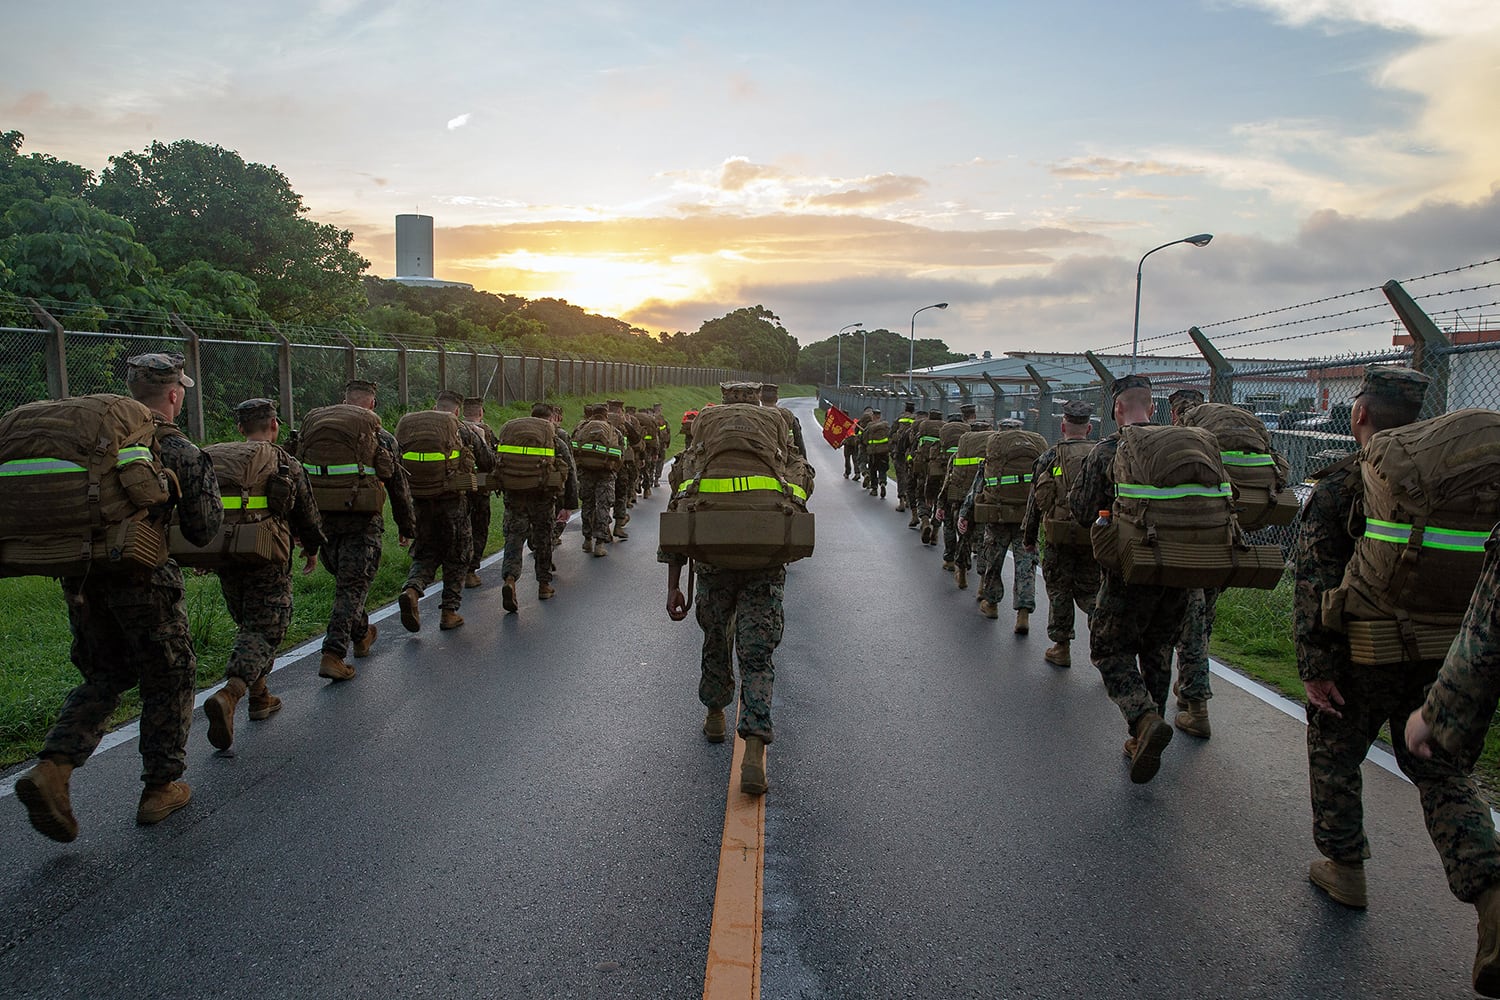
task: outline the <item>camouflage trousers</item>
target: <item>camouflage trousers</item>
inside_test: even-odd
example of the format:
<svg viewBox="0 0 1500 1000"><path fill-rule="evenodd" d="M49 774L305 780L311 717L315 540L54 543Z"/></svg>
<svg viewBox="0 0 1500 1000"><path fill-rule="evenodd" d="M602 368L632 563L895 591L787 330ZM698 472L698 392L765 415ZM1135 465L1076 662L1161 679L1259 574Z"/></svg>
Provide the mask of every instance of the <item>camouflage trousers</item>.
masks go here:
<svg viewBox="0 0 1500 1000"><path fill-rule="evenodd" d="M1044 546L1041 556L1041 565L1049 606L1047 633L1049 638L1055 642L1071 641L1074 637L1075 606L1091 619L1095 609L1101 571L1090 547L1085 545L1049 545Z"/></svg>
<svg viewBox="0 0 1500 1000"><path fill-rule="evenodd" d="M535 577L540 584L550 582L552 578L553 528L556 505L555 499L537 491L506 492L503 522L503 531L505 540L502 568L502 577L519 579L522 568L522 546L528 543L533 555Z"/></svg>
<svg viewBox="0 0 1500 1000"><path fill-rule="evenodd" d="M1398 766L1416 784L1430 837L1442 861L1452 893L1464 902L1474 902L1483 890L1500 883L1500 855L1490 811L1463 768L1439 746L1429 761L1417 758L1408 750L1403 736L1408 715L1423 703L1426 689L1435 678L1440 661L1356 667L1334 678L1344 701L1339 720L1308 706L1307 738L1314 841L1320 853L1332 859L1351 863L1371 856L1363 825L1361 764L1384 723L1388 722Z"/></svg>
<svg viewBox="0 0 1500 1000"><path fill-rule="evenodd" d="M903 454L894 451L890 454L893 477L896 483L898 498L908 500L909 478L907 463Z"/></svg>
<svg viewBox="0 0 1500 1000"><path fill-rule="evenodd" d="M1205 701L1212 697L1210 682L1209 645L1216 612L1216 604L1220 591L1219 587L1188 590L1188 602L1182 632L1176 644L1176 656L1178 679L1177 689L1181 697L1190 701Z"/></svg>
<svg viewBox="0 0 1500 1000"><path fill-rule="evenodd" d="M773 655L783 636L785 568L766 570L724 570L698 565L696 619L704 633L699 699L708 708L724 708L734 699L735 683L733 658L737 654L740 676L740 707L737 730L741 737L758 736L768 744L773 740L771 709L774 672Z"/></svg>
<svg viewBox="0 0 1500 1000"><path fill-rule="evenodd" d="M1026 551L1022 543L1021 523L1000 523L984 524L979 561L984 565L977 597L998 605L1004 597L1005 591L1002 576L1007 549L1012 555L1014 567L1013 580L1014 586L1013 609L1035 611L1036 556Z"/></svg>
<svg viewBox="0 0 1500 1000"><path fill-rule="evenodd" d="M289 565L278 564L250 569L226 569L218 571L220 586L228 610L238 629L226 666L226 677L239 677L249 686L268 674L273 666L276 651L285 637L292 619L292 579Z"/></svg>
<svg viewBox="0 0 1500 1000"><path fill-rule="evenodd" d="M416 522L416 536L410 547L412 562L404 586L422 591L432 583L440 566L444 577L439 609L456 612L462 604L463 585L471 560L472 539L467 497L461 495L431 498L414 498Z"/></svg>
<svg viewBox="0 0 1500 1000"><path fill-rule="evenodd" d="M1104 569L1095 610L1090 622L1090 654L1111 699L1118 705L1132 734L1137 720L1148 712L1164 713L1171 677L1171 650L1181 632L1187 601L1187 590L1153 585L1129 585L1116 573Z"/></svg>
<svg viewBox="0 0 1500 1000"><path fill-rule="evenodd" d="M578 471L581 525L584 538L608 543L612 536L611 518L615 497L615 473L611 471L597 471L582 469Z"/></svg>
<svg viewBox="0 0 1500 1000"><path fill-rule="evenodd" d="M482 562L492 520L492 493L476 493L468 496L468 504L470 524L471 552L468 567L469 571L476 572Z"/></svg>
<svg viewBox="0 0 1500 1000"><path fill-rule="evenodd" d="M942 497L942 477L935 477L929 476L919 482L915 482L918 499L918 517L933 518L940 504Z"/></svg>
<svg viewBox="0 0 1500 1000"><path fill-rule="evenodd" d="M639 481L639 467L634 461L623 464L616 474L613 507L614 519L619 520L627 511L628 507L634 503Z"/></svg>
<svg viewBox="0 0 1500 1000"><path fill-rule="evenodd" d="M860 472L857 462L857 453L854 446L846 443L843 447L844 465L844 477L858 476Z"/></svg>
<svg viewBox="0 0 1500 1000"><path fill-rule="evenodd" d="M101 740L111 716L126 691L138 685L141 699L140 750L143 761L142 781L151 786L180 779L186 768L186 746L193 707L196 660L185 611L184 590L174 564L175 585L142 579L111 579L101 576L62 581L72 636L70 657L85 681L68 694L58 719L46 737L42 754L59 756L76 767L84 765Z"/></svg>
<svg viewBox="0 0 1500 1000"><path fill-rule="evenodd" d="M324 516L324 529L327 540L320 552L322 565L335 578L335 595L322 651L343 658L351 643L364 639L369 627L366 601L369 589L378 571L382 552L383 520L381 515L338 515Z"/></svg>
<svg viewBox="0 0 1500 1000"><path fill-rule="evenodd" d="M871 484L869 488L873 491L878 491L879 495L884 496L886 491L888 475L889 454L870 455L869 460L868 477Z"/></svg>

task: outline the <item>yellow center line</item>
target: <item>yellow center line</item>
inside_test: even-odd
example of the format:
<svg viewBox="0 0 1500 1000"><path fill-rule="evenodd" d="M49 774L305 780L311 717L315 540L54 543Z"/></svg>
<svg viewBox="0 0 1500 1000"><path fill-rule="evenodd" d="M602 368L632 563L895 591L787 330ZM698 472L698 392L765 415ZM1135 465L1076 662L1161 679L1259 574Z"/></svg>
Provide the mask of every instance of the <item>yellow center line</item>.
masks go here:
<svg viewBox="0 0 1500 1000"><path fill-rule="evenodd" d="M760 993L764 847L765 797L746 795L739 790L744 743L736 734L727 797L720 860L705 975L703 1000L758 1000Z"/></svg>

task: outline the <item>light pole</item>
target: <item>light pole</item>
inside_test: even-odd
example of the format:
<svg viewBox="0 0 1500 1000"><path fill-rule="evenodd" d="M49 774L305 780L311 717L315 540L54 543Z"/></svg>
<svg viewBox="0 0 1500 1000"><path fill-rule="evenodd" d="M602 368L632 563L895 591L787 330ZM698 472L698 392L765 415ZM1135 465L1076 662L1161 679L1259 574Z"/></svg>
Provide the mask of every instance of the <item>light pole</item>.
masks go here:
<svg viewBox="0 0 1500 1000"><path fill-rule="evenodd" d="M1142 255L1138 264L1136 279L1136 289L1132 344L1131 372L1135 372L1138 353L1139 318L1142 276L1142 269L1145 259L1159 250L1182 243L1188 243L1200 248L1206 246L1211 242L1213 235L1205 233L1178 239L1154 248Z"/></svg>
<svg viewBox="0 0 1500 1000"><path fill-rule="evenodd" d="M836 387L841 387L841 356L842 336L844 332L854 328L860 328L864 325L861 323L853 323L845 326L840 329L836 335L837 346L836 377Z"/></svg>
<svg viewBox="0 0 1500 1000"><path fill-rule="evenodd" d="M908 395L912 390L912 372L914 365L915 319L917 314L928 309L935 309L945 310L950 303L943 302L921 307L913 313L911 319L911 329L909 351L908 384Z"/></svg>
<svg viewBox="0 0 1500 1000"><path fill-rule="evenodd" d="M867 381L866 364L868 331L861 330L862 342L861 369L861 385L867 385Z"/></svg>

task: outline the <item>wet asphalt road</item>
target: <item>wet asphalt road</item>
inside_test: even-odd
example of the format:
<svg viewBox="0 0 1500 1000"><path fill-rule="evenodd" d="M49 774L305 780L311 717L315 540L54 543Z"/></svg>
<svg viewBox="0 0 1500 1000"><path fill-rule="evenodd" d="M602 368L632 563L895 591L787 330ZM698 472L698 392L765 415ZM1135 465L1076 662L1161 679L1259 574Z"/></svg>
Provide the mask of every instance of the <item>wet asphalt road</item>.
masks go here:
<svg viewBox="0 0 1500 1000"><path fill-rule="evenodd" d="M559 551L559 596L541 605L524 582L519 616L502 615L496 567L464 599L465 629L438 633L436 598L423 601L424 632L410 637L392 615L355 681L333 687L317 678L315 653L272 676L287 707L266 723L238 722L234 756L213 753L199 712L188 751L194 803L154 829L133 826L139 760L132 742L101 753L73 781L80 840L60 846L33 834L14 798L0 798L0 996L165 996L701 997L730 750L702 742L696 690L698 629L664 616L664 571L653 560L659 494L637 506L629 540L600 561L579 553L576 521ZM1078 649L1071 671L1044 664L1044 613L1026 638L978 615L972 591L957 592L899 513L842 479L839 455L818 442L808 402L797 401L819 471L817 556L791 567L768 768L763 997L1466 997L1474 912L1450 897L1409 784L1366 764L1371 910L1358 915L1326 900L1305 882L1312 850L1302 725L1216 678L1211 743L1176 736L1153 783L1130 785L1120 747L1125 725ZM908 581L891 587L889 565L905 567Z"/></svg>

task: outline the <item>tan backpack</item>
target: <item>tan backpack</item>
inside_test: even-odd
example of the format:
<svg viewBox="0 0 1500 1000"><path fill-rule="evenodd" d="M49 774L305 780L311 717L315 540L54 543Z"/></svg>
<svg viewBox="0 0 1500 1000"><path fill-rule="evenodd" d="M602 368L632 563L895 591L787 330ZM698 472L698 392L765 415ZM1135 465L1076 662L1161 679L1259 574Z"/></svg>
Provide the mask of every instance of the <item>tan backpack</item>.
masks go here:
<svg viewBox="0 0 1500 1000"><path fill-rule="evenodd" d="M619 468L622 461L622 438L606 420L592 419L581 424L573 437L572 444L576 464L580 470L593 471L611 471Z"/></svg>
<svg viewBox="0 0 1500 1000"><path fill-rule="evenodd" d="M512 419L502 426L499 433L496 476L503 490L520 492L539 491L554 497L562 494L566 480L566 462L555 454L556 438L555 425L547 418L525 416Z"/></svg>
<svg viewBox="0 0 1500 1000"><path fill-rule="evenodd" d="M1356 662L1392 662L1441 658L1468 608L1484 559L1484 543L1500 517L1500 413L1484 409L1465 409L1374 434L1360 453L1359 494L1349 525L1358 540L1340 586L1323 594L1323 623L1349 632Z"/></svg>
<svg viewBox="0 0 1500 1000"><path fill-rule="evenodd" d="M930 445L929 462L927 470L929 479L946 477L950 461L957 453L959 441L964 434L970 433L969 423L961 421L944 421L938 433L938 443Z"/></svg>
<svg viewBox="0 0 1500 1000"><path fill-rule="evenodd" d="M389 452L377 447L380 419L374 411L358 406L340 403L311 410L304 417L298 436L296 455L308 475L316 505L323 514L352 513L373 514L382 512L386 496L384 481L397 473Z"/></svg>
<svg viewBox="0 0 1500 1000"><path fill-rule="evenodd" d="M959 438L958 449L950 463L945 488L947 500L962 501L968 494L984 462L989 442L996 431L969 431Z"/></svg>
<svg viewBox="0 0 1500 1000"><path fill-rule="evenodd" d="M152 410L132 398L111 393L24 404L0 418L0 575L75 577L89 572L152 569L167 562L166 525L152 515L153 508L168 503L177 491L175 477L161 465Z"/></svg>
<svg viewBox="0 0 1500 1000"><path fill-rule="evenodd" d="M1109 523L1091 528L1094 556L1104 568L1120 573L1126 583L1186 588L1239 586L1273 589L1283 576L1284 564L1279 545L1254 546L1247 543L1234 518L1232 489L1225 472L1215 436L1203 428L1184 426L1132 425L1121 428L1112 470L1116 493Z"/></svg>
<svg viewBox="0 0 1500 1000"><path fill-rule="evenodd" d="M891 447L891 426L886 420L873 420L861 433L861 441L868 455L888 455Z"/></svg>
<svg viewBox="0 0 1500 1000"><path fill-rule="evenodd" d="M911 452L908 459L912 477L919 485L926 479L934 475L942 475L945 470L941 457L941 433L944 422L937 419L927 418L917 423L912 433ZM937 466L937 472L931 471Z"/></svg>
<svg viewBox="0 0 1500 1000"><path fill-rule="evenodd" d="M725 404L701 411L693 426L693 442L674 465L672 476L679 484L660 519L659 546L663 552L699 559L714 566L731 569L768 569L812 555L814 544L814 519L805 507L813 487L813 469L799 456L793 455L785 438L785 423L772 409L748 404Z"/></svg>
<svg viewBox="0 0 1500 1000"><path fill-rule="evenodd" d="M1183 420L1184 424L1208 429L1218 441L1222 461L1234 491L1237 520L1244 531L1254 531L1263 527L1290 525L1297 517L1299 506L1296 496L1289 488L1290 468L1284 457L1274 450L1264 424L1252 413L1230 404L1203 403L1191 409Z"/></svg>
<svg viewBox="0 0 1500 1000"><path fill-rule="evenodd" d="M1027 501L1031 490L1036 462L1048 446L1045 438L1034 432L1011 428L993 432L986 445L983 489L975 508L975 524L995 523L1018 524L1024 520Z"/></svg>
<svg viewBox="0 0 1500 1000"><path fill-rule="evenodd" d="M219 486L224 513L223 522L216 536L205 547L196 547L183 536L174 516L169 538L172 558L183 566L211 569L285 564L290 561L292 547L291 530L286 518L291 508L293 496L289 471L284 467L279 450L271 442L245 441L211 444L202 450L211 460Z"/></svg>
<svg viewBox="0 0 1500 1000"><path fill-rule="evenodd" d="M1046 542L1050 545L1091 545L1090 532L1074 519L1068 499L1069 492L1078 481L1084 459L1097 443L1086 438L1058 441L1052 466L1042 469L1033 485L1038 510L1042 512Z"/></svg>
<svg viewBox="0 0 1500 1000"><path fill-rule="evenodd" d="M477 487L474 458L460 433L460 419L456 414L435 410L412 411L402 416L395 430L401 463L408 475L410 493L415 498L433 498L474 491Z"/></svg>

